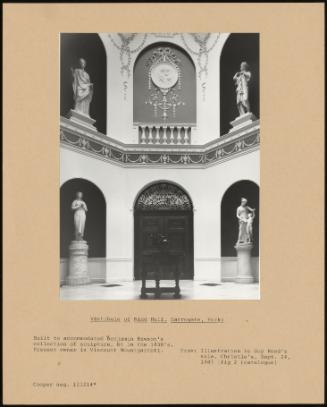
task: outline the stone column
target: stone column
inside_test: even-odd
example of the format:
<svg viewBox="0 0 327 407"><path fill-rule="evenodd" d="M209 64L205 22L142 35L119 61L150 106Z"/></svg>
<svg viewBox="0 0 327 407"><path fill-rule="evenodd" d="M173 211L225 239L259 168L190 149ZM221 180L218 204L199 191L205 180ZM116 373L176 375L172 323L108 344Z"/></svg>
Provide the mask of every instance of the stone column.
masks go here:
<svg viewBox="0 0 327 407"><path fill-rule="evenodd" d="M74 286L78 285L82 285L90 283L90 278L88 272L88 246L86 241L82 240L73 240L69 247L70 258L69 256L69 267L68 272L67 285Z"/></svg>
<svg viewBox="0 0 327 407"><path fill-rule="evenodd" d="M235 280L236 283L253 283L254 279L252 271L251 258L251 251L253 248L253 243L242 243L234 245L237 252L237 276Z"/></svg>

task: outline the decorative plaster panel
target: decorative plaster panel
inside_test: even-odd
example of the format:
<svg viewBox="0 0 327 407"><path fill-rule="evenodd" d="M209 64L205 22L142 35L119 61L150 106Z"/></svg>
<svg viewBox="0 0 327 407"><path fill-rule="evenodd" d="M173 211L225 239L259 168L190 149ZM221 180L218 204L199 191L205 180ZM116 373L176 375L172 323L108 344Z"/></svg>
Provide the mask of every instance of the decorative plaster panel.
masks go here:
<svg viewBox="0 0 327 407"><path fill-rule="evenodd" d="M205 167L219 163L259 148L260 140L259 121L254 122L247 128L226 135L203 146L160 146L128 145L123 143L115 142L102 134L89 131L82 130L71 125L67 119L62 119L61 125L60 136L61 145L85 154L89 154L97 158L124 166L159 166L182 167Z"/></svg>

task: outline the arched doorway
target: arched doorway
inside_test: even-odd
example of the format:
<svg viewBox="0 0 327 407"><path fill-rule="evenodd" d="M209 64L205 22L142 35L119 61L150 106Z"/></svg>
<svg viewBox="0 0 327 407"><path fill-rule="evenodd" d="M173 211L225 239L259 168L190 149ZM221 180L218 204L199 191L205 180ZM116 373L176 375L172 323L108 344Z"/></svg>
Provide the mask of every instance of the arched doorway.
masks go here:
<svg viewBox="0 0 327 407"><path fill-rule="evenodd" d="M253 225L254 246L252 252L252 257L258 257L259 255L259 187L255 182L248 180L241 180L231 185L226 191L221 202L221 257L236 257L236 251L234 247L238 236L238 220L236 217L236 211L243 197L247 199L249 207L256 209L256 215Z"/></svg>
<svg viewBox="0 0 327 407"><path fill-rule="evenodd" d="M160 250L159 240L164 237L167 238L168 254L179 252L183 259L180 263L180 279L193 279L194 275L193 232L193 205L191 200L187 193L180 187L170 182L158 182L147 187L140 193L136 200L134 207L134 278L137 280L141 278L141 272L144 267L152 271L155 266L153 262L153 255L157 254Z"/></svg>
<svg viewBox="0 0 327 407"><path fill-rule="evenodd" d="M74 220L71 205L78 191L83 192L83 199L87 205L88 209L85 227L85 233L84 238L87 242L89 246L89 258L106 258L106 202L102 191L94 184L86 179L78 178L67 180L60 188L60 257L64 259L69 257L68 248L70 243L74 237Z"/></svg>

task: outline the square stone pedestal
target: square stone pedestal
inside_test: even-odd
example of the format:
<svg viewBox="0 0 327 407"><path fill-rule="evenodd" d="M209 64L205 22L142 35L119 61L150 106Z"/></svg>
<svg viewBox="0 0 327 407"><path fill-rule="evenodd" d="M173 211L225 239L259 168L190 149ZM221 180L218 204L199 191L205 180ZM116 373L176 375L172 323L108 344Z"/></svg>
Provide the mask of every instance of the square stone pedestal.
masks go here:
<svg viewBox="0 0 327 407"><path fill-rule="evenodd" d="M236 119L230 122L230 123L232 126L232 128L228 131L231 132L240 129L243 127L247 126L257 119L253 113L249 112L250 113L247 113L237 117Z"/></svg>
<svg viewBox="0 0 327 407"><path fill-rule="evenodd" d="M74 286L87 284L91 282L88 272L88 246L86 241L82 240L73 240L69 247L69 253L70 255L69 260L69 264L67 281L67 285Z"/></svg>
<svg viewBox="0 0 327 407"><path fill-rule="evenodd" d="M97 131L96 127L93 124L97 121L86 115L73 109L71 109L68 114L68 118L73 122L77 124L81 125L89 129Z"/></svg>
<svg viewBox="0 0 327 407"><path fill-rule="evenodd" d="M236 283L254 283L254 278L252 270L251 257L251 251L253 248L253 243L238 243L234 246L237 252L237 276L235 280Z"/></svg>

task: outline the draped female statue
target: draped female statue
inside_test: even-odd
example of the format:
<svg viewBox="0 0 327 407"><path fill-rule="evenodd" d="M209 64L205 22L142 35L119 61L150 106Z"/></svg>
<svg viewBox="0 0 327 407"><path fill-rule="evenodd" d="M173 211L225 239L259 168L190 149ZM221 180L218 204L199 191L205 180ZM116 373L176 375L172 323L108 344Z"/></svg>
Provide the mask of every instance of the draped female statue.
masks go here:
<svg viewBox="0 0 327 407"><path fill-rule="evenodd" d="M75 240L83 240L85 226L86 218L87 207L85 203L82 198L83 198L83 193L81 192L77 192L76 197L71 206L71 208L74 212L75 237Z"/></svg>
<svg viewBox="0 0 327 407"><path fill-rule="evenodd" d="M75 110L85 115L89 116L89 111L90 103L92 99L93 95L93 85L90 81L90 75L85 71L86 63L85 59L81 58L79 60L79 68L71 68L72 75L73 79L73 83L72 84L74 96L75 105L74 110Z"/></svg>

